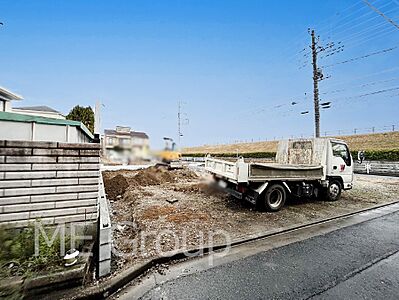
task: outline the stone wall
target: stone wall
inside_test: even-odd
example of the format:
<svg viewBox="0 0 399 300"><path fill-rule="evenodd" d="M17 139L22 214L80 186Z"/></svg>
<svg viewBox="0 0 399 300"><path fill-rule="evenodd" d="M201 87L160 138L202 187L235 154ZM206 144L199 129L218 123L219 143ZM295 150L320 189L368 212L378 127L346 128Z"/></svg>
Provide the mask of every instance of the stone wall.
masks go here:
<svg viewBox="0 0 399 300"><path fill-rule="evenodd" d="M43 142L15 141L0 141L0 225L7 225L13 227L25 227L32 221L40 219L42 223L50 225L55 224L77 222L96 222L98 212L99 180L100 176L99 165L99 157L100 145L88 143L75 144L71 143Z"/></svg>

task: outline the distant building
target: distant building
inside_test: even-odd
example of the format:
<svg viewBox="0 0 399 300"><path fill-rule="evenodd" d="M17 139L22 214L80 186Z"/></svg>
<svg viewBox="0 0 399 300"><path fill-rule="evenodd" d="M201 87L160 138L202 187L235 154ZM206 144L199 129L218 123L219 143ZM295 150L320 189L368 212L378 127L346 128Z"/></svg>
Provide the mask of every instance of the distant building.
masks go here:
<svg viewBox="0 0 399 300"><path fill-rule="evenodd" d="M18 101L24 98L4 88L0 88L0 140L44 141L76 143L84 143L91 142L94 138L92 134L83 123L76 121L68 120L59 112L47 106L37 106L13 108L11 104L12 101Z"/></svg>
<svg viewBox="0 0 399 300"><path fill-rule="evenodd" d="M50 107L46 106L31 106L27 107L18 107L12 108L12 112L19 113L27 115L32 115L51 118L60 119L66 119L65 116L58 111Z"/></svg>
<svg viewBox="0 0 399 300"><path fill-rule="evenodd" d="M130 127L117 126L115 130L109 129L104 130L103 145L103 153L105 158L113 162L124 163L128 163L135 160L149 159L150 155L149 150L149 138L147 134L143 132L132 131Z"/></svg>

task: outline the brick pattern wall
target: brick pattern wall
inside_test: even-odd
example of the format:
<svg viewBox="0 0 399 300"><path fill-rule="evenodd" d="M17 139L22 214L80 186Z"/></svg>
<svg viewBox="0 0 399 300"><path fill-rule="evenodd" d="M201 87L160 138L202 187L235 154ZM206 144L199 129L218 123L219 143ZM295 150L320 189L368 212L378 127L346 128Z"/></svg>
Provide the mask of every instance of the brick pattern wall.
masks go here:
<svg viewBox="0 0 399 300"><path fill-rule="evenodd" d="M79 144L48 142L11 141L0 141L0 225L7 225L13 227L24 227L36 219L40 219L43 224L54 224L87 221L94 222L97 218L98 209L99 163L99 157L100 145L87 143Z"/></svg>

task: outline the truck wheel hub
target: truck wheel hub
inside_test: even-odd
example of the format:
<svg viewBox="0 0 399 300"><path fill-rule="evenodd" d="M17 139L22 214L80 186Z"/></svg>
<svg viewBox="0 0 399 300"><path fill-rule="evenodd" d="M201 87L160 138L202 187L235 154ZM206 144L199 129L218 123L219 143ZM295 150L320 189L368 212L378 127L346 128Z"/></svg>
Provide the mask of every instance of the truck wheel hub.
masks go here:
<svg viewBox="0 0 399 300"><path fill-rule="evenodd" d="M276 190L272 191L269 197L269 202L270 206L274 207L278 207L280 204L282 200L283 196L281 191L279 190Z"/></svg>
<svg viewBox="0 0 399 300"><path fill-rule="evenodd" d="M335 198L336 197L338 196L339 192L339 188L337 184L331 184L329 188L329 192L331 196Z"/></svg>

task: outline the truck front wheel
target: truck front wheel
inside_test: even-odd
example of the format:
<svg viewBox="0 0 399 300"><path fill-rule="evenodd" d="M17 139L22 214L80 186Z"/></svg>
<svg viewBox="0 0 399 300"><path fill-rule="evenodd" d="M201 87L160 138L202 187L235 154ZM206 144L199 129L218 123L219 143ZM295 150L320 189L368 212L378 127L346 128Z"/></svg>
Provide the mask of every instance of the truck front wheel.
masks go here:
<svg viewBox="0 0 399 300"><path fill-rule="evenodd" d="M335 201L339 200L342 191L342 187L340 182L336 180L332 180L329 184L326 191L326 199L329 201Z"/></svg>
<svg viewBox="0 0 399 300"><path fill-rule="evenodd" d="M278 184L272 184L266 191L264 197L264 207L269 211L274 212L278 211L284 206L286 199L286 191L284 187L282 185Z"/></svg>

